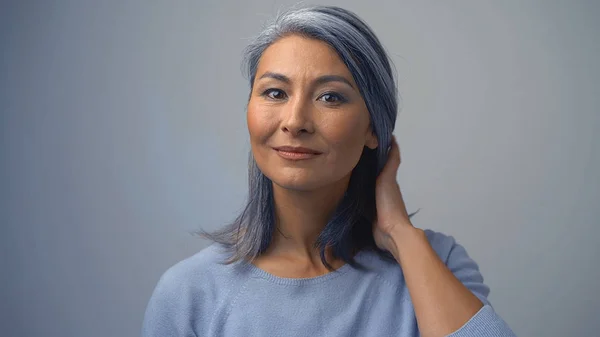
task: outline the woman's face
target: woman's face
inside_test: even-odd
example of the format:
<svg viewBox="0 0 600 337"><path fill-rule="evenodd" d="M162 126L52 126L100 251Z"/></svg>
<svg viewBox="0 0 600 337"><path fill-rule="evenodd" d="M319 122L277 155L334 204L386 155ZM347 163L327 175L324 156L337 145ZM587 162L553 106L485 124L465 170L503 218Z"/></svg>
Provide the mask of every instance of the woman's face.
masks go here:
<svg viewBox="0 0 600 337"><path fill-rule="evenodd" d="M368 111L350 72L334 50L324 42L295 35L291 35L280 39L265 50L259 62L247 111L247 119L253 155L261 171L276 184L284 188L307 191L329 186L336 183L346 183L359 160L365 146L372 148L377 148L377 140L370 127Z"/></svg>

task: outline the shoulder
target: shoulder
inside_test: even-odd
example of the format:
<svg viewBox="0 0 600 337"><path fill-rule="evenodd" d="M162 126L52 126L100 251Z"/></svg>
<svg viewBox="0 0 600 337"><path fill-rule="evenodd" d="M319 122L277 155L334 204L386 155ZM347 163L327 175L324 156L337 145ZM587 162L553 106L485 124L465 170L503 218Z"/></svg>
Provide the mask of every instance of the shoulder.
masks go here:
<svg viewBox="0 0 600 337"><path fill-rule="evenodd" d="M223 262L226 258L226 255L219 245L215 244L211 244L197 253L178 262L167 269L164 273L161 278L180 281L192 279L205 275L207 272L218 271Z"/></svg>
<svg viewBox="0 0 600 337"><path fill-rule="evenodd" d="M464 247L454 239L454 237L430 230L426 230L425 232L432 247L446 266L453 274L461 282L470 290L485 304L490 304L487 298L490 292L489 287L484 283L484 279L480 271L479 265L471 258Z"/></svg>
<svg viewBox="0 0 600 337"><path fill-rule="evenodd" d="M454 237L446 234L428 229L423 230L430 245L445 264L448 264L451 256L457 248L464 249L457 242ZM368 259L368 264L384 269L397 266L397 262L384 259L380 257L374 252L370 252L366 254Z"/></svg>
<svg viewBox="0 0 600 337"><path fill-rule="evenodd" d="M231 283L231 280L239 279L240 267L236 264L223 264L227 258L227 254L221 246L217 244L212 244L199 252L169 267L161 276L155 288L153 297L167 299L176 298L180 300L190 299L211 301L220 296L219 292L223 290L226 285Z"/></svg>
<svg viewBox="0 0 600 337"><path fill-rule="evenodd" d="M204 320L212 311L214 305L231 284L221 281L229 278L233 280L240 279L234 276L236 269L233 264L223 265L226 256L217 244L213 244L197 253L173 265L162 274L154 290L146 307L143 323L142 336L147 337L170 336L193 336L194 323Z"/></svg>
<svg viewBox="0 0 600 337"><path fill-rule="evenodd" d="M480 272L478 264L470 257L463 246L456 241L454 237L446 234L428 229L424 230L429 243L440 259L453 274L459 280L477 296L483 303L488 304L487 297L489 293L489 289L484 283L483 277ZM365 264L372 269L385 280L399 280L403 278L403 271L396 261L389 261L380 257L374 253L368 253L369 259Z"/></svg>
<svg viewBox="0 0 600 337"><path fill-rule="evenodd" d="M465 249L453 236L428 229L423 230L423 231L430 245L444 264L455 274L461 274L468 269L479 273L479 266L470 258ZM396 278L402 271L395 260L386 259L373 252L369 252L364 255L362 260L367 267L386 277Z"/></svg>
<svg viewBox="0 0 600 337"><path fill-rule="evenodd" d="M184 336L193 335L193 322L200 322L206 319L214 310L214 306L233 289L246 279L243 275L244 268L238 264L224 264L227 255L220 245L213 244L199 252L173 265L163 273L155 287L146 308L143 325L143 336Z"/></svg>
<svg viewBox="0 0 600 337"><path fill-rule="evenodd" d="M459 277L466 273L474 273L479 274L479 267L475 261L470 257L463 245L460 244L453 236L427 229L428 230L424 230L430 244L439 257L450 270L458 277Z"/></svg>
<svg viewBox="0 0 600 337"><path fill-rule="evenodd" d="M423 230L431 246L443 262L447 265L450 259L456 248L463 249L457 242L454 237L446 234L428 229Z"/></svg>

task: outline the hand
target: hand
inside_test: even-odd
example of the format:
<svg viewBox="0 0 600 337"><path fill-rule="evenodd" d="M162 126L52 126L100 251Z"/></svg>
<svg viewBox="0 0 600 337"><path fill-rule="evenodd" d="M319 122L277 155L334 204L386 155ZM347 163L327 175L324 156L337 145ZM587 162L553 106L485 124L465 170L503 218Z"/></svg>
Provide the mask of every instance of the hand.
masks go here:
<svg viewBox="0 0 600 337"><path fill-rule="evenodd" d="M399 166L401 161L399 148L394 136L393 139L386 164L376 180L376 189L375 191L377 216L373 228L374 239L378 247L388 251L395 255L396 246L392 239L392 233L405 228L414 228L410 221L396 177Z"/></svg>

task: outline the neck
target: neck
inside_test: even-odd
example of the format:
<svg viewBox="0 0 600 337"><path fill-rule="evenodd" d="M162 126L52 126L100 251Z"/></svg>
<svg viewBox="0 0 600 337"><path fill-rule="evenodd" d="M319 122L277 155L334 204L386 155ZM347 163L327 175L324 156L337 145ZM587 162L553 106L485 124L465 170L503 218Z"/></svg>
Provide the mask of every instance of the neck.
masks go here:
<svg viewBox="0 0 600 337"><path fill-rule="evenodd" d="M274 202L276 221L276 230L273 234L273 240L268 250L269 254L284 256L291 256L299 258L306 258L312 261L320 261L319 251L315 246L316 241L343 197L348 185L349 176L336 183L320 189L311 191L302 191L286 189L273 183ZM331 257L330 252L326 250L326 256L329 262Z"/></svg>

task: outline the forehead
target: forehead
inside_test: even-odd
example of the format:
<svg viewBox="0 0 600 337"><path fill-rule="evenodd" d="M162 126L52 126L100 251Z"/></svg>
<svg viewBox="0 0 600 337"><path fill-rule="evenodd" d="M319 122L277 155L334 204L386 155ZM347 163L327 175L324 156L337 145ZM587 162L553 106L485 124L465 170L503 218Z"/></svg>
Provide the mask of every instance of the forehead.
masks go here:
<svg viewBox="0 0 600 337"><path fill-rule="evenodd" d="M353 80L350 72L337 53L331 46L322 41L297 35L290 35L280 39L268 47L263 53L259 61L257 72L257 76L267 71L287 74L291 76L298 75L317 76L334 74L347 76L349 80Z"/></svg>

